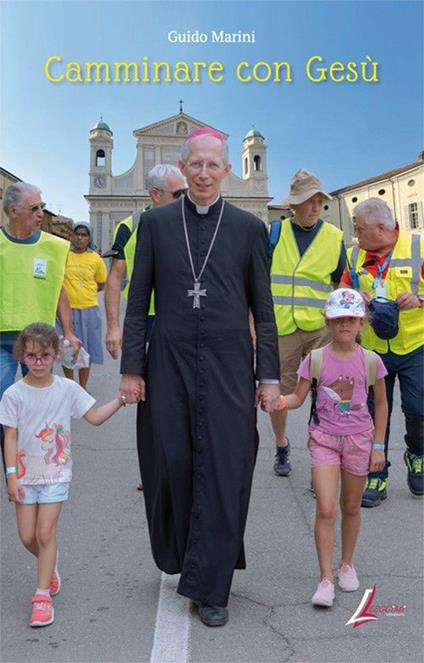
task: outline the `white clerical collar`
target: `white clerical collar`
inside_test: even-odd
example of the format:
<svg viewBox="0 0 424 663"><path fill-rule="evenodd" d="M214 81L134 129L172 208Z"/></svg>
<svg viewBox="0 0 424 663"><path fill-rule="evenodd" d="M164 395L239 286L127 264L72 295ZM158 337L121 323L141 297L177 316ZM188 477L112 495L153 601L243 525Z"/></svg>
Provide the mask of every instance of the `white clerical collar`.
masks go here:
<svg viewBox="0 0 424 663"><path fill-rule="evenodd" d="M220 196L220 194L218 194L217 198L209 205L205 206L201 206L196 203L191 197L189 192L187 192L187 195L190 201L195 205L197 213L203 215L204 215L208 214L210 207L212 207L218 200Z"/></svg>

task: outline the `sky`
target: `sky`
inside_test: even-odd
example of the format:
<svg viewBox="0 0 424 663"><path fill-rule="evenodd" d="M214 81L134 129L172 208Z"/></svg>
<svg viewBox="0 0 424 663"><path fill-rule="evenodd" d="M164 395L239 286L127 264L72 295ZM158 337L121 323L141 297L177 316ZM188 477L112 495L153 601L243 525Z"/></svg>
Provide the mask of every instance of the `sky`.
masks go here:
<svg viewBox="0 0 424 663"><path fill-rule="evenodd" d="M252 125L262 133L268 148L269 193L277 204L287 193L292 175L302 166L317 174L328 192L414 161L423 147L423 3L405 0L347 1L336 0L239 2L131 1L36 1L3 0L0 4L0 165L24 180L38 185L50 210L80 220L88 219L88 206L83 196L88 193L89 131L102 116L113 131L114 147L111 166L115 176L129 170L136 158L134 130L178 113L180 98L186 113L229 134L230 158L235 173L241 175L241 146L243 138ZM52 83L45 77L45 61L52 55L61 56L64 62L107 61L170 61L220 61L224 67L224 80L217 84L206 79L199 83ZM321 66L329 67L332 62L378 62L378 82L313 82L306 77L306 61L317 54L323 58ZM241 82L235 77L236 65L242 61L290 62L293 82ZM255 44L210 43L212 30L255 32ZM206 33L208 43L171 43L167 38L171 29L183 34ZM53 69L54 75L65 72L64 64Z"/></svg>

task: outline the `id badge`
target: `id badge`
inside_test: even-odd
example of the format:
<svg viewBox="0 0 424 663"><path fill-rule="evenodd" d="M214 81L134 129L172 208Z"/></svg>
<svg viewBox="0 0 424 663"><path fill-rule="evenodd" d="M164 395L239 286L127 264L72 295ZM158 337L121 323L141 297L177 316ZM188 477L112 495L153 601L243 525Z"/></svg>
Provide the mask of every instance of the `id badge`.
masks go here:
<svg viewBox="0 0 424 663"><path fill-rule="evenodd" d="M36 279L37 278L45 279L47 275L47 259L35 258L33 260L33 275Z"/></svg>
<svg viewBox="0 0 424 663"><path fill-rule="evenodd" d="M381 298L386 299L386 287L384 283L381 282L376 286L375 291L375 297L377 298Z"/></svg>

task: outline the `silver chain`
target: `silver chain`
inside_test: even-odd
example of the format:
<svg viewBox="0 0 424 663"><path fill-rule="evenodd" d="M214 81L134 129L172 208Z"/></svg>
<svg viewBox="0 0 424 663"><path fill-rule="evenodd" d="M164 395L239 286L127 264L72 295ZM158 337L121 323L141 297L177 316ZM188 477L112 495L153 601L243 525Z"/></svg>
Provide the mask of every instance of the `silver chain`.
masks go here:
<svg viewBox="0 0 424 663"><path fill-rule="evenodd" d="M218 231L222 219L225 203L222 199L222 204L218 220L208 251L198 276L196 277L192 255L189 240L186 221L185 212L184 200L185 196L182 196L182 217L187 249L188 254L192 273L194 281L194 283L198 283L200 280L205 269L211 253Z"/></svg>

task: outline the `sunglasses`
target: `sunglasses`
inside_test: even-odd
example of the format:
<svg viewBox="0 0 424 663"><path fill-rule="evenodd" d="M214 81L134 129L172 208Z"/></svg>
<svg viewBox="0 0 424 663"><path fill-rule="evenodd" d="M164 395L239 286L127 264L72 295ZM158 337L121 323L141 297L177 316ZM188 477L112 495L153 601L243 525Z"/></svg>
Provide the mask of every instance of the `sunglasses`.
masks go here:
<svg viewBox="0 0 424 663"><path fill-rule="evenodd" d="M156 189L159 191L166 192L170 194L171 194L174 199L178 199L179 198L187 192L187 188L179 189L175 191L171 191L164 189L158 189L160 188Z"/></svg>
<svg viewBox="0 0 424 663"><path fill-rule="evenodd" d="M44 354L38 355L34 353L28 353L24 354L24 360L27 365L31 366L40 363L43 365L48 365L54 361L55 355L46 351Z"/></svg>

